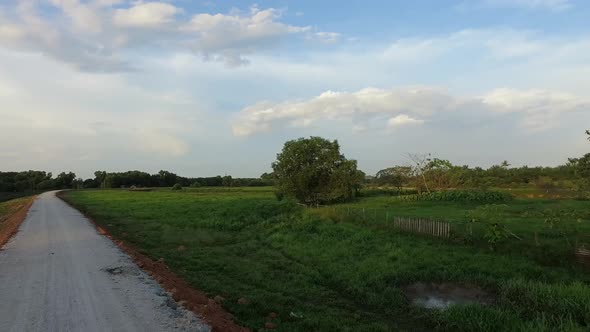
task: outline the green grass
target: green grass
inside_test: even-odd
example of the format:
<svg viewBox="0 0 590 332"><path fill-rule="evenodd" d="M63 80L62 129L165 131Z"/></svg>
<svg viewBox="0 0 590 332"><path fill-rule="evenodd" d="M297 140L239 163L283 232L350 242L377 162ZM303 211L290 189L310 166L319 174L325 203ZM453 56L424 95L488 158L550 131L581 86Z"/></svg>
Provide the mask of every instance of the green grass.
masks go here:
<svg viewBox="0 0 590 332"><path fill-rule="evenodd" d="M73 191L67 193L67 199L92 217L116 237L123 239L154 259L164 258L169 267L196 287L206 291L210 296L221 295L227 299L224 305L236 318L237 322L257 331L263 327L270 312L279 313L276 322L279 331L377 331L462 330L466 331L533 330L563 330L588 329L589 323L579 309L568 316L562 314L574 306L589 306L590 275L567 264L549 267L517 252L491 252L485 248L395 233L388 229L355 222L337 222L288 201L277 201L270 188L214 188L192 188L178 192L162 190L149 192L109 191ZM411 307L401 292L401 287L415 281L447 281L476 283L499 296L498 304L490 307L471 306L459 307L440 312ZM386 197L370 197L342 207L376 207L394 209L404 215L444 216L459 220L467 210L478 206L442 203L423 206L428 202L410 203L393 203ZM538 203L514 201L515 219L523 218L522 212L533 208ZM239 297L246 297L252 302L248 305L236 304ZM565 201L564 209L578 205ZM529 297L515 296L524 291ZM542 206L550 206L550 202L541 202Z"/></svg>
<svg viewBox="0 0 590 332"><path fill-rule="evenodd" d="M534 259L546 265L568 265L572 263L575 247L584 245L590 248L590 205L587 201L570 199L540 199L517 198L506 203L486 204L471 202L426 201L400 201L395 197L382 196L362 197L355 202L330 206L314 210L314 213L333 220L347 220L352 219L371 227L384 228L391 228L390 221L393 216L426 218L451 222L458 241L485 247L489 246L483 238L487 224L481 221L471 225L468 222L472 215L490 208L497 210L494 221L502 224L511 232L518 236L520 240L510 237L499 244L497 250L505 253L516 252ZM546 222L549 217L557 218L552 225ZM469 237L470 228L475 233Z"/></svg>

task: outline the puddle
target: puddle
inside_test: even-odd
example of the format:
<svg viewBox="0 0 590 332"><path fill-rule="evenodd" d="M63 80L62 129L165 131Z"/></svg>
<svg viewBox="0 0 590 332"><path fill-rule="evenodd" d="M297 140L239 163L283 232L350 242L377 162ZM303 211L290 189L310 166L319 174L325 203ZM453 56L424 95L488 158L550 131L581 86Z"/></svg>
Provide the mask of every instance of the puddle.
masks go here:
<svg viewBox="0 0 590 332"><path fill-rule="evenodd" d="M409 299L412 304L423 308L432 309L444 309L457 304L483 304L485 305L493 303L493 297L481 288L474 285L464 284L442 283L428 283L418 282L402 288L404 293Z"/></svg>

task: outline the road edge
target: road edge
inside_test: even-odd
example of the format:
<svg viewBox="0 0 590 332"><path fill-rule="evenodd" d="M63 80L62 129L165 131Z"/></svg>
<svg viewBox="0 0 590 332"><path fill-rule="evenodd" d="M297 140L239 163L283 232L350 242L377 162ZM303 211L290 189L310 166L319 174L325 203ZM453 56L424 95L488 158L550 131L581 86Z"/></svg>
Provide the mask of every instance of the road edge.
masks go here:
<svg viewBox="0 0 590 332"><path fill-rule="evenodd" d="M69 201L65 195L66 191L58 191L55 195L68 205L85 216L94 226L98 233L110 239L116 246L130 257L140 269L144 270L149 275L163 288L171 294L173 299L180 305L196 314L200 318L211 327L212 332L252 332L247 328L236 324L233 320L233 316L228 312L218 303L212 299L207 297L206 293L189 285L186 281L178 276L169 269L163 261L155 261L140 252L131 245L127 244L122 240L114 237L108 231L103 228L90 216L85 212L78 209Z"/></svg>
<svg viewBox="0 0 590 332"><path fill-rule="evenodd" d="M0 232L0 250L4 249L4 245L10 241L18 232L22 223L26 218L30 209L36 198L36 196L32 196L27 203L14 212L3 222L4 226Z"/></svg>

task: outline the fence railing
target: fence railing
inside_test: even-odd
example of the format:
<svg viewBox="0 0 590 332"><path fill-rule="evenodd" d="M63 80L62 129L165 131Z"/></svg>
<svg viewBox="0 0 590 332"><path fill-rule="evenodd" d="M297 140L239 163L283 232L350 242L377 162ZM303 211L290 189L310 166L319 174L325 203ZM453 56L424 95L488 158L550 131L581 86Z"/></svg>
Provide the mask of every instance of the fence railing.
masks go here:
<svg viewBox="0 0 590 332"><path fill-rule="evenodd" d="M388 226L401 231L416 234L426 235L435 237L448 238L452 236L454 226L449 222L426 218L412 217L396 216L389 209L367 208L353 208L347 207L343 208L329 207L322 208L338 215L344 215L350 218L364 222L375 222L379 224Z"/></svg>
<svg viewBox="0 0 590 332"><path fill-rule="evenodd" d="M394 227L408 232L419 234L423 234L432 236L437 237L449 238L451 234L451 224L447 222L418 218L394 217L393 222Z"/></svg>

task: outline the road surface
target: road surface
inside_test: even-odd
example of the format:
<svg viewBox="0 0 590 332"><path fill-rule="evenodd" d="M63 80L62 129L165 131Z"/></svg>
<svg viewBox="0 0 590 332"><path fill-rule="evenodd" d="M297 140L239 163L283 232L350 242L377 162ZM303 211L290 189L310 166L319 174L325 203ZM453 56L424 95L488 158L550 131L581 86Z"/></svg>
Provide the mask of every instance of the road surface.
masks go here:
<svg viewBox="0 0 590 332"><path fill-rule="evenodd" d="M157 283L137 267L127 255L122 252L106 237L99 235L91 223L79 212L66 204L55 196L55 192L48 192L39 196L31 208L17 235L0 250L0 331L149 331L206 331L210 330L194 314L179 307Z"/></svg>

